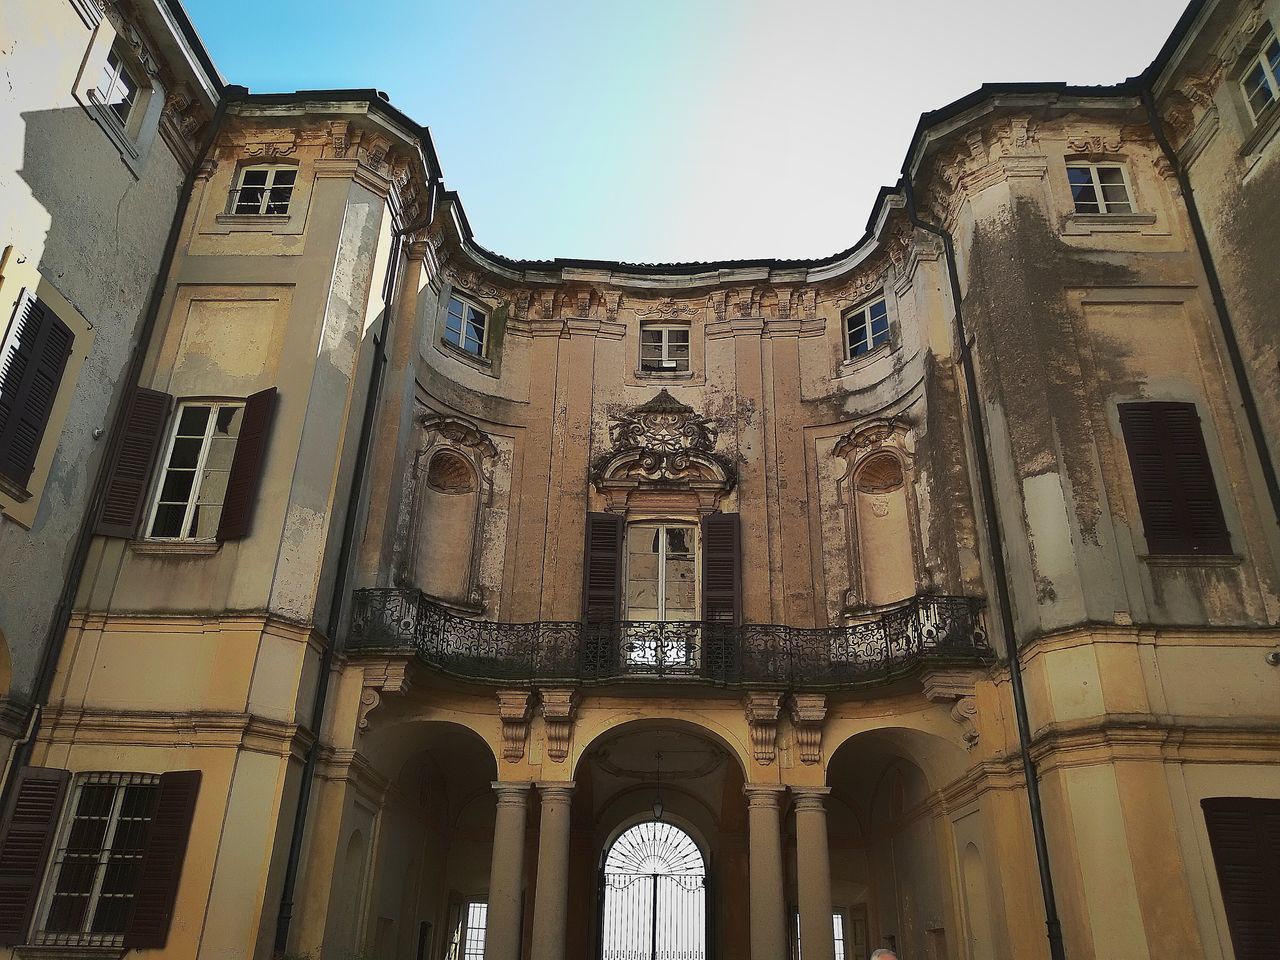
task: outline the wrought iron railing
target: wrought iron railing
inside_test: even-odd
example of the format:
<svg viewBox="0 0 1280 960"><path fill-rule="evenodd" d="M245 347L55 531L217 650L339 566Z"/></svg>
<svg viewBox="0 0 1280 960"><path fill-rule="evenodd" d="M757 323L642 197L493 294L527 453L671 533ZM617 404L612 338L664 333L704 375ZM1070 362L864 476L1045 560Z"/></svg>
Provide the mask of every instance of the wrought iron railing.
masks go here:
<svg viewBox="0 0 1280 960"><path fill-rule="evenodd" d="M817 688L882 681L905 674L925 660L979 662L992 659L979 598L923 595L875 612L848 626L809 629L770 624L732 624L703 621L624 621L600 624L571 621L508 623L466 618L412 589L357 589L348 648L350 652L411 652L436 670L466 679L517 684L536 681L595 682L626 680L702 681L722 685L754 685Z"/></svg>

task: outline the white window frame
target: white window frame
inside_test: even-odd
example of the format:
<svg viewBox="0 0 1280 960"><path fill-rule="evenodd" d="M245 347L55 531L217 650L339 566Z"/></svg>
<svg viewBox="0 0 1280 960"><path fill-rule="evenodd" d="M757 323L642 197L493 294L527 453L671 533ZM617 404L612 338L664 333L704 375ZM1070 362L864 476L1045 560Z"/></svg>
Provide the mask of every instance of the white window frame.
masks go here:
<svg viewBox="0 0 1280 960"><path fill-rule="evenodd" d="M297 188L298 167L288 164L254 164L242 167L237 173L235 184L231 194L229 213L235 216L289 216L293 198ZM243 211L239 209L241 194L245 189L262 190L262 196L255 211ZM284 211L275 211L268 213L267 209L271 202L272 190L282 188L288 186L289 192ZM267 175L265 184L246 187L244 182L246 174L256 171L265 171ZM277 175L282 172L292 173L294 178L292 183L285 185L275 183Z"/></svg>
<svg viewBox="0 0 1280 960"><path fill-rule="evenodd" d="M1137 212L1133 189L1128 174L1127 165L1121 162L1068 161L1066 165L1067 169L1086 169L1090 171L1091 184L1095 192L1098 208L1097 212L1080 211L1076 209L1076 204L1069 173L1067 182L1073 211L1078 216L1131 216ZM1106 200L1099 174L1099 169L1119 169L1125 193L1125 203L1129 209L1121 211L1113 211L1108 208L1114 203Z"/></svg>
<svg viewBox="0 0 1280 960"><path fill-rule="evenodd" d="M145 87L129 66L127 53L119 42L114 42L108 50L107 58L103 63L103 73L93 87L91 92L101 106L122 131L128 134ZM121 84L121 77L125 78L132 87L132 97L126 100L127 106L126 114L122 119L118 114L112 101L112 95ZM110 78L103 90L103 78L109 73ZM113 56L117 60L113 69L110 60Z"/></svg>
<svg viewBox="0 0 1280 960"><path fill-rule="evenodd" d="M691 369L691 354L692 340L690 328L687 324L653 323L642 321L640 328L640 342L639 365L640 372L645 375L680 373L688 373ZM645 367L645 333L658 330L662 335L660 343L661 347L660 368L654 369ZM682 358L674 358L670 356L671 340L670 336L671 332L681 332L685 334L686 357ZM683 369L678 365L683 362Z"/></svg>
<svg viewBox="0 0 1280 960"><path fill-rule="evenodd" d="M478 899L467 899L459 903L459 920L457 928L452 934L447 953L447 960L470 960L475 957L483 957L488 937L488 905L486 900ZM478 954L473 951L468 952L469 942L472 932L478 928L472 925L472 912L477 908L482 909L484 914L479 928L481 932Z"/></svg>
<svg viewBox="0 0 1280 960"><path fill-rule="evenodd" d="M446 303L441 330L441 341L449 347L473 358L484 360L488 358L491 313L477 303L452 292ZM464 345L468 342L467 331L467 309L477 311L483 319L483 336L477 353ZM459 342L456 343L449 339L450 333L448 327L449 309L455 301L464 309L460 319Z"/></svg>
<svg viewBox="0 0 1280 960"><path fill-rule="evenodd" d="M1280 78L1268 58L1267 53L1270 48L1280 42L1274 29L1265 35L1252 55L1240 77L1239 83L1246 106L1255 124L1266 113L1274 108L1280 100ZM1250 74L1259 66L1262 70L1265 84L1270 93L1270 100L1258 110L1254 109L1246 82Z"/></svg>
<svg viewBox="0 0 1280 960"><path fill-rule="evenodd" d="M702 610L701 583L701 560L700 525L692 520L668 518L643 518L627 524L625 532L624 555L624 619L630 619L631 547L631 538L641 529L652 531L680 527L691 531L692 560L694 573L694 596L693 615L690 621L668 620L666 616L666 571L667 555L666 536L659 536L661 548L658 554L658 587L657 604L658 616L656 622L672 623L699 622Z"/></svg>
<svg viewBox="0 0 1280 960"><path fill-rule="evenodd" d="M878 350L891 344L893 326L888 307L888 298L882 293L841 314L842 334L845 362L859 361ZM882 305L884 310L885 328L881 339L877 342L873 329L873 320L871 312L876 305ZM856 353L851 321L860 316L863 318L862 324L863 336L860 342L866 344L866 348Z"/></svg>
<svg viewBox="0 0 1280 960"><path fill-rule="evenodd" d="M120 818L120 812L128 785L145 785L159 788L160 778L154 774L132 773L92 772L78 775L68 803L64 807L41 891L33 940L36 945L85 945L118 947L123 944L124 933L95 933L89 930L74 932L50 932L45 929L52 909L66 849L83 789L87 785L112 784L116 790L98 857L94 879L81 926L91 926L101 899L101 890ZM136 886L132 895L138 895Z"/></svg>
<svg viewBox="0 0 1280 960"><path fill-rule="evenodd" d="M174 445L178 437L177 432L182 419L182 411L189 407L210 407L210 414L206 423L200 451L180 530L185 531L189 529L194 509L198 502L202 478L211 444L212 435L219 410L227 408L245 408L245 400L189 400L180 403L171 419L163 456L159 463L144 530L144 539L161 542L213 542L214 537L196 537L181 535L174 537L157 536L152 532L161 501L161 497ZM219 509L219 520L225 504L225 498ZM239 432L234 440L239 441Z"/></svg>

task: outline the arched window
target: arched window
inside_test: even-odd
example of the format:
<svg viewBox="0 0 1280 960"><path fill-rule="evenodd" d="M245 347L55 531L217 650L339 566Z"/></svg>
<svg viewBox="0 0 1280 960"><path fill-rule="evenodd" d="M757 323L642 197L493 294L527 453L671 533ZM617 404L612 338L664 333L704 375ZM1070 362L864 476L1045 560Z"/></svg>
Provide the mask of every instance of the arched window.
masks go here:
<svg viewBox="0 0 1280 960"><path fill-rule="evenodd" d="M660 957L679 957L683 960L706 960L706 870L704 858L696 843L686 832L667 822L649 821L629 828L616 839L605 859L601 913L601 960L656 960Z"/></svg>

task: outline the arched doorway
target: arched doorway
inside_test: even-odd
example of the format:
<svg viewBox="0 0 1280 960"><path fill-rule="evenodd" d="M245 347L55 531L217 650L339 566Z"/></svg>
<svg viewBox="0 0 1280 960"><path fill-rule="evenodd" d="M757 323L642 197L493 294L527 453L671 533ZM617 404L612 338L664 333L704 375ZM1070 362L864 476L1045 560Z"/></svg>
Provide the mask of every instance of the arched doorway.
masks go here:
<svg viewBox="0 0 1280 960"><path fill-rule="evenodd" d="M675 956L683 960L705 960L707 951L706 862L693 837L671 823L653 820L631 826L614 841L605 858L601 879L601 941L600 960L656 960Z"/></svg>

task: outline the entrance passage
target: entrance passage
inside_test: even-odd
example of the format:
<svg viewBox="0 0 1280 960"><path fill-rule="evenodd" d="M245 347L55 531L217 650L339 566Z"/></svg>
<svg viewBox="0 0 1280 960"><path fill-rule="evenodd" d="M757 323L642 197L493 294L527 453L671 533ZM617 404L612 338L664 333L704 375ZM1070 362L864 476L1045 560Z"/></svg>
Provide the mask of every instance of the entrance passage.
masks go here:
<svg viewBox="0 0 1280 960"><path fill-rule="evenodd" d="M702 854L690 835L668 823L653 821L634 825L619 836L607 854L601 880L601 960L705 960L707 955L706 902L706 869Z"/></svg>

